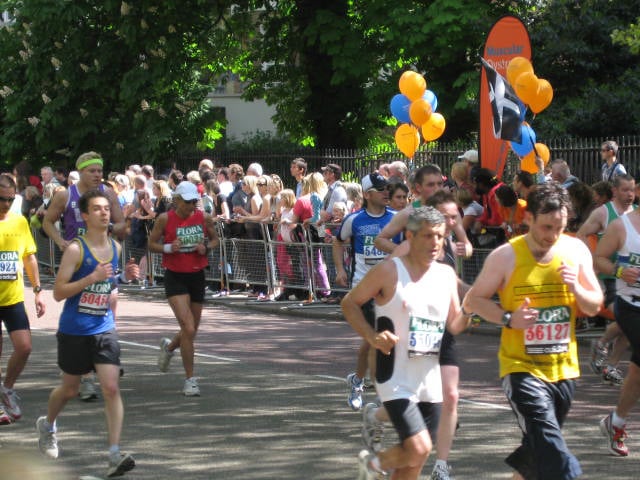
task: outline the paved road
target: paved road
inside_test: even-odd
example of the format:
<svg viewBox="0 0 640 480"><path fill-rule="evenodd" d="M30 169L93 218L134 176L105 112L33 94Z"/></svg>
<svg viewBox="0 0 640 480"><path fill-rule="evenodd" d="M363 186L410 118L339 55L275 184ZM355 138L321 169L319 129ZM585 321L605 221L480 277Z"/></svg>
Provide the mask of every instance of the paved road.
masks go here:
<svg viewBox="0 0 640 480"><path fill-rule="evenodd" d="M309 479L344 480L357 478L356 456L361 447L359 434L360 416L347 408L343 377L352 369L358 340L346 324L335 317L322 319L260 312L236 306L207 305L197 344L197 371L204 396L189 400L179 395L183 380L179 360L175 358L170 372L162 375L155 367L158 339L174 329L174 321L165 302L151 291L123 294L118 304L118 320L126 372L121 382L126 411L122 448L135 454L138 466L126 477L133 479ZM519 433L498 384L496 355L498 336L476 331L459 336L458 343L462 358L460 421L461 425L451 456L456 479L508 479L511 475L502 460L518 443ZM565 430L569 445L582 462L586 478L639 478L637 471L639 445L634 437L628 441L633 454L625 460L608 456L596 424L615 402L617 391L600 383L588 370L584 362L576 400ZM23 420L2 428L0 439L0 472L5 472L9 449L18 449L38 457L34 422L45 410L48 394L59 379L55 361L55 327L60 305L48 299L49 310L43 319L34 321L34 348L29 364L18 385L24 412ZM54 469L64 466L74 479L84 475L104 476L106 464L106 440L101 401L90 403L71 401L59 420L60 460L43 464L48 473L43 478L53 478ZM11 349L5 340L4 363ZM586 359L586 350L582 347L581 356Z"/></svg>

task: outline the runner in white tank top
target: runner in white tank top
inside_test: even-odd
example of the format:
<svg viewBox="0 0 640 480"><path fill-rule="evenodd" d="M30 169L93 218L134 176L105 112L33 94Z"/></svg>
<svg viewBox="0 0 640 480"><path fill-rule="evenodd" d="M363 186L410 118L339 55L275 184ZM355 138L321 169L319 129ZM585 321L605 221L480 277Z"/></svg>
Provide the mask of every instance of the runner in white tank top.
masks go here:
<svg viewBox="0 0 640 480"><path fill-rule="evenodd" d="M376 475L394 471L403 479L417 479L432 447L432 435L436 432L442 393L438 357L440 344L445 327L452 333L460 333L468 326L469 320L460 307L455 274L451 268L436 262L444 243L445 227L443 214L431 207L419 207L411 213L406 227L410 253L390 261L385 261L373 267L342 301L343 312L347 320L357 332L375 348L380 351L376 376L378 393L400 438L400 444L376 454L364 449L359 455L361 478L377 478ZM376 301L376 331L366 322L360 307L372 298Z"/></svg>

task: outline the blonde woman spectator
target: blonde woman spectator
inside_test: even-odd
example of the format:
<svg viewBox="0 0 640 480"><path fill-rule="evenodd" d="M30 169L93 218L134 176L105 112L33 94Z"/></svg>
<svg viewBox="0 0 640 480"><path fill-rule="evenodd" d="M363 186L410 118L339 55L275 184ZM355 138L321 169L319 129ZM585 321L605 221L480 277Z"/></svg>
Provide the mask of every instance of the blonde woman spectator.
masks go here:
<svg viewBox="0 0 640 480"><path fill-rule="evenodd" d="M203 181L202 180L198 171L196 170L192 170L187 173L186 178L187 180L196 185L198 192L201 196L203 195L205 190Z"/></svg>
<svg viewBox="0 0 640 480"><path fill-rule="evenodd" d="M466 189L474 198L475 190L470 180L469 175L469 171L468 166L466 162L455 162L451 168L451 178L455 183L455 190Z"/></svg>
<svg viewBox="0 0 640 480"><path fill-rule="evenodd" d="M119 204L123 208L127 205L133 203L134 196L134 192L131 187L131 178L123 174L117 174L114 179L115 185L114 189L118 197Z"/></svg>
<svg viewBox="0 0 640 480"><path fill-rule="evenodd" d="M314 172L304 177L303 181L302 196L298 198L294 206L293 213L293 222L309 226L308 230L310 239L312 243L318 243L322 242L322 232L316 225L320 218L320 212L322 208L323 200L327 192L327 187L324 181L322 174L318 172ZM313 256L314 264L312 269L316 280L316 285L321 296L326 297L330 295L329 284L326 266L323 259L322 253L319 249ZM308 274L305 270L303 278L307 278ZM302 266L306 266L306 259Z"/></svg>
<svg viewBox="0 0 640 480"><path fill-rule="evenodd" d="M269 193L271 194L272 199L271 203L272 217L275 221L279 219L280 203L281 193L283 190L283 183L280 177L275 174L271 175L272 182Z"/></svg>
<svg viewBox="0 0 640 480"><path fill-rule="evenodd" d="M243 178L242 185L242 190L247 197L247 206L248 210L241 206L234 207L234 213L239 215L237 221L243 223L245 227L245 238L251 240L263 240L261 221L261 211L263 203L262 198L258 189L258 177L248 175ZM241 244L239 251L242 261L246 262L247 268L247 281L252 284L252 290L249 294L250 297L265 297L267 294L265 286L257 283L263 281L265 277L266 267L264 255L256 255L252 247L245 244Z"/></svg>
<svg viewBox="0 0 640 480"><path fill-rule="evenodd" d="M293 231L295 226L293 223L293 210L296 200L294 191L290 189L285 189L280 192L280 209L277 215L280 221L277 231L276 263L279 274L281 293L274 299L278 301L283 300L287 300L293 291L285 286L294 283L295 278L293 272L292 259L292 255L300 256L293 246L288 248L286 244L301 241L293 237Z"/></svg>
<svg viewBox="0 0 640 480"><path fill-rule="evenodd" d="M344 186L347 193L347 206L349 213L357 211L361 209L363 204L363 194L361 185L358 183L345 183Z"/></svg>
<svg viewBox="0 0 640 480"><path fill-rule="evenodd" d="M168 211L171 207L173 202L172 193L166 180L154 180L152 188L154 199L153 219L159 215Z"/></svg>
<svg viewBox="0 0 640 480"><path fill-rule="evenodd" d="M273 185L273 181L271 177L267 175L263 175L257 178L257 185L259 193L262 199L262 204L260 212L258 216L260 221L266 222L273 220L273 215L272 202L273 198L271 192Z"/></svg>

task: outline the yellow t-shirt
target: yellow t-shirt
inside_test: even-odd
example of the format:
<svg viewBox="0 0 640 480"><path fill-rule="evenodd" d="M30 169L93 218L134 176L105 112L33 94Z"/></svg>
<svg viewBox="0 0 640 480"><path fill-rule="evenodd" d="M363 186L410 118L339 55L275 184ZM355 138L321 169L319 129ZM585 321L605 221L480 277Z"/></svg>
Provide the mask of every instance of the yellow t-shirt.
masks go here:
<svg viewBox="0 0 640 480"><path fill-rule="evenodd" d="M572 239L562 234L555 246L555 255L547 265L536 262L523 235L509 241L515 253L515 268L508 282L503 289L498 292L501 305L505 310L515 311L527 297L531 300L530 307L538 309L540 313L537 323L526 330L503 328L499 352L500 372L501 377L511 373L528 373L545 381L552 382L579 377L580 373L575 332L576 300L557 271L563 259L566 263L576 254L572 252Z"/></svg>
<svg viewBox="0 0 640 480"><path fill-rule="evenodd" d="M19 214L9 213L5 219L0 222L0 306L10 306L24 301L23 260L26 256L36 253L36 246L32 235L25 217Z"/></svg>

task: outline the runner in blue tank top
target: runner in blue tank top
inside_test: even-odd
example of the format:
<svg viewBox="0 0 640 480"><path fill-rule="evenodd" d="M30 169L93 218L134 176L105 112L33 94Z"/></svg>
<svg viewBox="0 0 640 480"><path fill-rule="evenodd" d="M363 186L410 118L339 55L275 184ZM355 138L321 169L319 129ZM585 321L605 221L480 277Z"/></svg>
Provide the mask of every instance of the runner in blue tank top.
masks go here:
<svg viewBox="0 0 640 480"><path fill-rule="evenodd" d="M120 349L111 308L111 291L114 283L121 281L126 282L139 274L137 265L129 263L122 274L115 276L121 246L108 236L110 213L110 203L105 194L97 190L90 190L79 199L79 207L87 228L86 234L76 239L65 249L53 289L54 298L58 301L66 299L61 315L57 334L58 348L58 365L63 372L61 384L51 392L46 416L39 417L36 423L41 453L51 458L58 458L58 448L56 434L56 419L68 401L77 395L82 375L95 369L99 378L105 403L109 448L107 477L119 476L135 467L135 461L130 455L121 453L119 446L124 413L119 386Z"/></svg>

